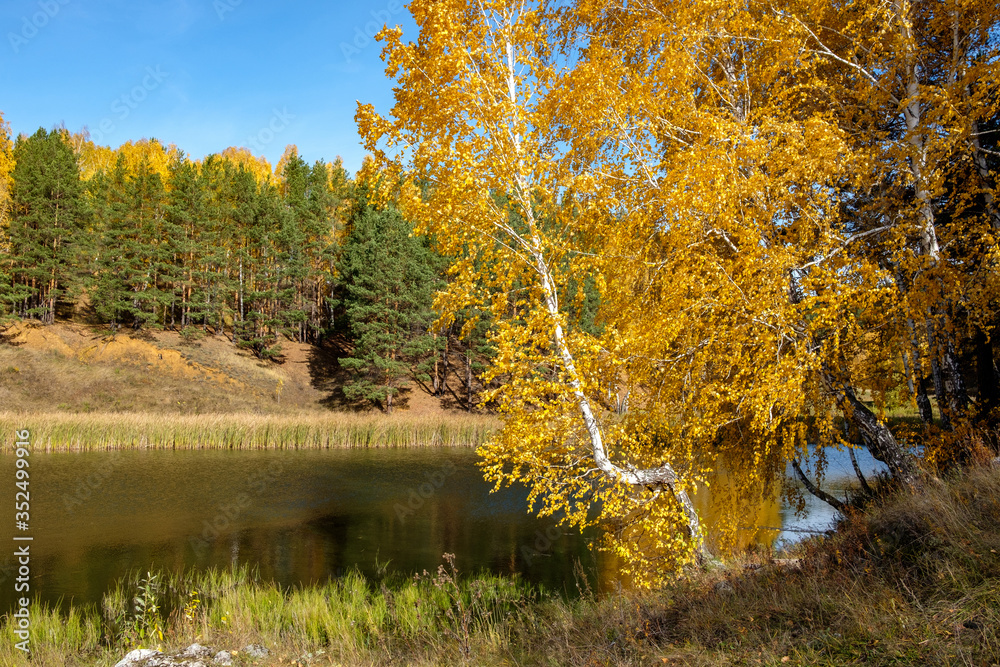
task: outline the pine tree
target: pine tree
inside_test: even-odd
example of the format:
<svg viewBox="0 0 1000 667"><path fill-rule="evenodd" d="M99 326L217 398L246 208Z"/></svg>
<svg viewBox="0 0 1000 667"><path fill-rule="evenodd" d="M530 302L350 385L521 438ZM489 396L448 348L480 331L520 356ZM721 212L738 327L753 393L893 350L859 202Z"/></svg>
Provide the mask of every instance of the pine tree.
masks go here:
<svg viewBox="0 0 1000 667"><path fill-rule="evenodd" d="M232 305L238 302L238 285L231 270L233 250L239 231L232 210L232 180L237 170L229 161L216 155L210 155L204 161L201 172L206 186L205 217L198 234L205 241L199 244L203 252L194 272L199 288L196 296L203 319L202 324L206 331L210 326L221 331L228 319L231 323L237 309Z"/></svg>
<svg viewBox="0 0 1000 667"><path fill-rule="evenodd" d="M37 319L47 324L54 322L57 302L80 289L79 268L82 263L78 257L86 211L77 160L71 148L63 139L60 131L39 129L33 136L17 140L13 153L15 164L12 174L9 250L6 270L10 283L2 298L19 317Z"/></svg>
<svg viewBox="0 0 1000 667"><path fill-rule="evenodd" d="M283 236L287 231L289 214L283 209L278 190L272 183L256 184L246 179L249 173L241 171L236 177L240 204L235 213L241 224L242 236L238 244L238 259L240 263L240 318L234 326L234 338L240 346L250 350L260 359L272 359L282 352L277 336L282 327L285 304L294 298L294 290L284 283L282 264L288 255Z"/></svg>
<svg viewBox="0 0 1000 667"><path fill-rule="evenodd" d="M165 218L166 192L160 176L144 159L133 174L128 173L124 156L120 155L110 176L95 176L95 204L102 222L101 249L97 263L98 268L94 292L94 305L99 315L114 326L126 323L137 329L157 323L172 303L172 296L165 284L172 275L172 227L168 229Z"/></svg>
<svg viewBox="0 0 1000 667"><path fill-rule="evenodd" d="M433 293L440 281L433 268L434 258L426 242L413 235L411 224L393 207L378 211L366 203L358 208L350 223L350 229L338 267L342 286L344 311L353 348L351 356L340 359L340 363L351 375L343 390L348 399L374 401L391 413L394 399L419 360L431 352L435 341L428 328L433 319L431 308Z"/></svg>
<svg viewBox="0 0 1000 667"><path fill-rule="evenodd" d="M331 176L341 176L330 172L341 168L318 161L310 168L299 156L294 146L289 146L281 161L282 197L289 216L282 231L281 242L287 253L283 260L283 281L286 287L294 284L294 293L283 314L286 330L301 341L316 340L324 329L328 316L326 305L329 296L336 253L336 215L343 193L335 191Z"/></svg>
<svg viewBox="0 0 1000 667"><path fill-rule="evenodd" d="M198 322L204 323L206 314L204 299L199 294L203 276L199 270L214 241L214 231L206 225L206 185L196 165L180 155L171 165L169 183L170 187L165 210L166 223L170 231L170 248L173 256L172 297L173 309L182 329Z"/></svg>
<svg viewBox="0 0 1000 667"><path fill-rule="evenodd" d="M123 157L119 156L114 167L108 172L98 171L88 183L88 190L91 196L99 240L96 254L95 271L90 288L91 301L98 316L114 329L131 313L130 291L123 276L125 259L118 250L128 240L128 176Z"/></svg>

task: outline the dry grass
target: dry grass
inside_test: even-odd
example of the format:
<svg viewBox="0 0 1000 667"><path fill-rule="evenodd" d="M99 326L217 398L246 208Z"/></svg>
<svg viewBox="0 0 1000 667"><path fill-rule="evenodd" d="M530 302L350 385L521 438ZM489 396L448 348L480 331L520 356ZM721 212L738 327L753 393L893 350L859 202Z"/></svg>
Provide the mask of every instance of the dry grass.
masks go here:
<svg viewBox="0 0 1000 667"><path fill-rule="evenodd" d="M0 413L0 432L12 433L19 429L30 429L33 447L50 451L67 451L160 448L185 449L297 449L372 447L477 446L489 438L500 424L495 418L475 415L459 415L411 417L404 414L394 415L335 413L306 413L295 415L263 415L242 413L205 415L168 415L125 413L42 413Z"/></svg>
<svg viewBox="0 0 1000 667"><path fill-rule="evenodd" d="M345 377L338 361L343 348L334 343L318 346L288 341L282 343L285 352L281 363L263 362L219 335L208 335L191 341L172 331L152 331L111 336L95 327L71 323L59 323L49 326L21 324L0 335L0 406L7 412L113 412L152 413L168 415L191 414L252 413L298 415L304 412L327 414L333 409L350 412L367 409L377 413L376 406L346 402L340 390ZM396 401L401 413L444 416L465 412L453 394L430 396L428 388L411 381ZM450 388L462 386L453 372Z"/></svg>

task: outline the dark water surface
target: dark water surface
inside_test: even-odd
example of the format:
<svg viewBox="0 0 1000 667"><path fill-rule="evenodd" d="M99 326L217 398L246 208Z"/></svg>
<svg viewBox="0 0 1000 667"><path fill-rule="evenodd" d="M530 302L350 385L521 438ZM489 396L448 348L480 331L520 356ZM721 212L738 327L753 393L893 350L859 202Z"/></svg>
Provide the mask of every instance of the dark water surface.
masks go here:
<svg viewBox="0 0 1000 667"><path fill-rule="evenodd" d="M262 577L289 585L321 581L355 567L374 578L381 567L404 574L436 569L444 552L455 553L457 566L464 572L520 573L526 579L556 589L575 589L574 562L579 559L595 580L599 565L587 547L587 538L528 515L524 489L507 489L493 494L476 467L472 449L435 448L395 450L253 451L147 451L32 454L31 459L31 519L29 532L13 531L14 457L0 457L0 484L10 489L8 520L0 522L0 541L9 546L0 553L0 609L9 609L15 596L13 574L13 535L31 535L31 591L45 601L99 602L114 580L133 570L201 568L247 564L258 567Z"/></svg>
<svg viewBox="0 0 1000 667"><path fill-rule="evenodd" d="M28 532L14 530L14 456L0 456L0 488L7 488L8 507L0 509L0 577L0 610L7 611L15 599L14 563L15 535L31 535L31 594L47 602L98 603L114 581L132 571L200 569L245 564L258 568L261 576L285 585L316 583L354 568L375 579L381 570L406 574L436 569L443 553L454 553L461 572L518 573L527 580L570 595L577 593L576 562L580 562L592 585L601 590L615 585L615 562L588 549L589 535L557 527L552 519L539 519L527 513L526 489L514 488L492 493L477 467L475 452L466 448L296 451L146 451L31 454L31 518ZM827 527L833 515L821 504L812 503L806 519L796 519L788 508L774 506L763 521L785 527ZM831 468L831 484L837 487L838 477ZM780 537L793 539L801 533L781 533Z"/></svg>

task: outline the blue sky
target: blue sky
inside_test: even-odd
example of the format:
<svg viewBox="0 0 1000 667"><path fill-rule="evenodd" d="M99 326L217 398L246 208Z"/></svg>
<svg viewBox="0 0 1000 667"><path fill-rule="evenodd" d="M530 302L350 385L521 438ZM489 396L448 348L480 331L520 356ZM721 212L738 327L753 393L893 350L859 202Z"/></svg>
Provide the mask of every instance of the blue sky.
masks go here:
<svg viewBox="0 0 1000 667"><path fill-rule="evenodd" d="M72 132L87 127L96 142L112 146L146 137L174 144L196 159L231 146L245 146L276 164L286 145L293 143L307 162L341 156L352 175L359 168L364 154L353 119L358 99L386 113L392 104L391 82L384 75L380 44L368 37L384 24L403 26L405 40L416 38L415 24L400 0L361 0L354 2L231 0L3 0L0 4L0 108L15 135L63 124Z"/></svg>

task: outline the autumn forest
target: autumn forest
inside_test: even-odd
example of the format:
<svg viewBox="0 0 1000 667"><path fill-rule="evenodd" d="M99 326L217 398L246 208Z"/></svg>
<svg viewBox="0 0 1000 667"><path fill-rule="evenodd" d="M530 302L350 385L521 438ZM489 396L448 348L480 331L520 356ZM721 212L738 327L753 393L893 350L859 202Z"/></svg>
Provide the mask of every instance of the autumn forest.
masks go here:
<svg viewBox="0 0 1000 667"><path fill-rule="evenodd" d="M354 351L339 362L352 375L344 393L390 411L401 381L416 376L434 385L448 346L465 350L468 404L484 403L508 416L502 434L483 450L490 479L529 482L547 508L582 526L597 503L607 519L629 518L607 545L627 555L636 576L666 572L706 548L689 494L722 466L732 471L734 497L766 498L788 463L812 444L864 446L904 485L918 484L922 465L949 466L989 449L1000 399L993 332L997 322L1000 137L997 18L983 7L805 5L787 10L632 7L495 8L481 15L462 4L413 2L422 42L403 43L398 30L385 29L387 71L399 82L389 117L359 103L356 122L371 158L353 180L338 162L306 164L291 145L276 166L235 147L195 162L174 146L146 139L111 149L59 128L13 139L3 133L1 316L48 322L79 310L110 330L220 331L264 361L279 355L281 338L306 342L344 334ZM892 421L890 411L912 409L912 419Z"/></svg>
<svg viewBox="0 0 1000 667"><path fill-rule="evenodd" d="M353 119L368 157L353 176L338 161L306 163L291 145L274 167L242 147L193 160L178 147L147 138L110 148L61 127L13 138L0 121L0 328L83 318L108 337L164 329L194 339L209 332L226 336L260 367L281 363L282 343L343 344L344 395L388 417L406 380L417 379L437 395L441 365L463 364L463 407L499 424L477 448L477 469L494 490L522 489L530 512L593 541L637 595L607 615L598 603L509 626L497 645L467 643L442 649L457 661L487 654L499 664L552 643L571 653L597 635L610 637L597 657L583 649L564 664L650 664L649 656L691 664L821 664L950 664L993 663L1000 654L998 585L1000 420L1000 7L993 0L797 0L781 3L717 0L511 2L504 0L413 0L406 5L419 33L386 24L376 36L392 91L391 106L358 101ZM803 508L807 492L835 508L838 524L785 559L760 544L756 507ZM847 453L858 484L837 498L822 490L829 455ZM434 583L453 621L473 605L442 566ZM855 455L864 452L879 465L878 479L864 477ZM563 617L577 634L563 646Z"/></svg>

